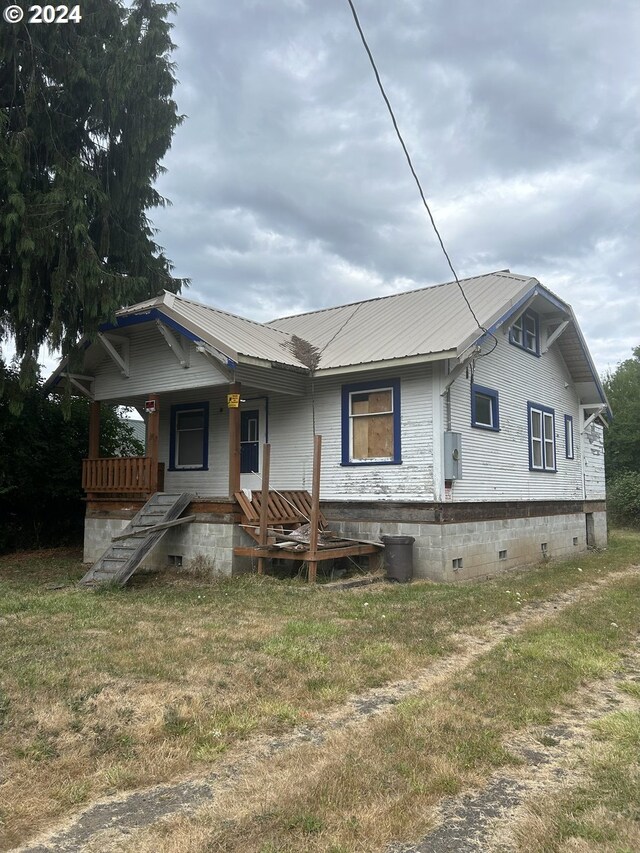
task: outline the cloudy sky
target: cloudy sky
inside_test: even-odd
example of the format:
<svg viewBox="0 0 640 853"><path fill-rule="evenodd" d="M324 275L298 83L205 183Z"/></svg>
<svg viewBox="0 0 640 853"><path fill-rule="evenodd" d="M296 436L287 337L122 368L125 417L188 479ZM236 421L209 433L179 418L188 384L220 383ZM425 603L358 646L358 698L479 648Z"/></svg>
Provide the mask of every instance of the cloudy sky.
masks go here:
<svg viewBox="0 0 640 853"><path fill-rule="evenodd" d="M360 19L453 264L461 277L504 268L534 276L574 306L599 370L612 367L640 343L640 281L638 263L640 180L639 153L640 4L628 0L356 0ZM442 282L452 278L422 207L345 0L182 0L173 32L179 85L175 95L185 120L175 135L160 190L174 205L150 213L177 274L193 280L187 296L259 320Z"/></svg>

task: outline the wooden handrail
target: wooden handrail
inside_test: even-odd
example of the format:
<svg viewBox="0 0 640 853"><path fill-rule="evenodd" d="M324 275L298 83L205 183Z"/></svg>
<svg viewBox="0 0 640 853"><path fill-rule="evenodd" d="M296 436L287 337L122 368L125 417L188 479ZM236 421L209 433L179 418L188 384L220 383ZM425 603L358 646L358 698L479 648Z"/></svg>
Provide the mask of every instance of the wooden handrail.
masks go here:
<svg viewBox="0 0 640 853"><path fill-rule="evenodd" d="M158 483L161 476L158 470L160 466L156 465L154 470L153 460L149 457L117 457L109 458L84 459L82 465L82 486L85 491L91 493L152 493L158 489Z"/></svg>

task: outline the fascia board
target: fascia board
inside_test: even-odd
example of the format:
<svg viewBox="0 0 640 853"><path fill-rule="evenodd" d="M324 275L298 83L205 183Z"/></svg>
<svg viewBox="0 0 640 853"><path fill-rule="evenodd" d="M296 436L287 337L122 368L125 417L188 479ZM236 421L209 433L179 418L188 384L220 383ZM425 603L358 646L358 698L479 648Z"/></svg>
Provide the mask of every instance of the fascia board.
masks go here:
<svg viewBox="0 0 640 853"><path fill-rule="evenodd" d="M439 352L384 360L373 362L365 362L357 364L318 369L314 374L318 377L352 373L389 368L399 367L416 364L438 361L450 358L455 358L457 354L455 350L448 350Z"/></svg>

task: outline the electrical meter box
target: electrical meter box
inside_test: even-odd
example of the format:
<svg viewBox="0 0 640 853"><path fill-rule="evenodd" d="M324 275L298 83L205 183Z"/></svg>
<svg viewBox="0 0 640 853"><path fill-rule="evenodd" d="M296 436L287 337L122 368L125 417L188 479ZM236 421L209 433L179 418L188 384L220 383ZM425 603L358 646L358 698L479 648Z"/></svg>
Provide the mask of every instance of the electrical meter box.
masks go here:
<svg viewBox="0 0 640 853"><path fill-rule="evenodd" d="M444 479L452 481L462 479L462 437L461 433L447 431L444 434Z"/></svg>

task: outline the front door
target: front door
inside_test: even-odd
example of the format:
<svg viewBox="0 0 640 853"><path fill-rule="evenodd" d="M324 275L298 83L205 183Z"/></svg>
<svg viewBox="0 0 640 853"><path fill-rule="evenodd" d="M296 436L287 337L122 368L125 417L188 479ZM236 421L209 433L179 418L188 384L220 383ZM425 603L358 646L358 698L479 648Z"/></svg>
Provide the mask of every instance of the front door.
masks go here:
<svg viewBox="0 0 640 853"><path fill-rule="evenodd" d="M248 403L251 408L242 409L240 420L240 459L241 487L259 491L261 487L261 445L264 441L264 406Z"/></svg>

